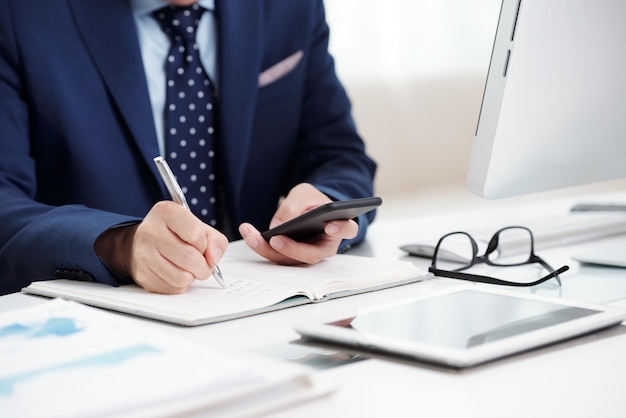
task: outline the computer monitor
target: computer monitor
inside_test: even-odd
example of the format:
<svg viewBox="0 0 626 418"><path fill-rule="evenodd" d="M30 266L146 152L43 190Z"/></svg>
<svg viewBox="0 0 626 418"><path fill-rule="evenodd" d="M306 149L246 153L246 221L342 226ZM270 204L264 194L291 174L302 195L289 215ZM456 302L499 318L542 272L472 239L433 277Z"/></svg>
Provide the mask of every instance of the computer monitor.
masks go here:
<svg viewBox="0 0 626 418"><path fill-rule="evenodd" d="M468 190L487 198L500 198L626 177L626 0L503 0L467 177Z"/></svg>

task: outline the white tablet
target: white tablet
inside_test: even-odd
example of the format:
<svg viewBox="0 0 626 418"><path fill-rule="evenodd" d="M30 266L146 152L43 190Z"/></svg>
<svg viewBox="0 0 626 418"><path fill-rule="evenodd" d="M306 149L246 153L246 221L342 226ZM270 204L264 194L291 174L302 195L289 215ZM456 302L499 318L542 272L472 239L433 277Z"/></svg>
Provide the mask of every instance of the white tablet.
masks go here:
<svg viewBox="0 0 626 418"><path fill-rule="evenodd" d="M406 356L423 361L438 363L460 368L474 365L618 324L626 318L626 310L614 307L573 302L518 292L464 285L419 297L399 301L321 320L299 324L294 327L299 334L306 338L333 342L382 353Z"/></svg>

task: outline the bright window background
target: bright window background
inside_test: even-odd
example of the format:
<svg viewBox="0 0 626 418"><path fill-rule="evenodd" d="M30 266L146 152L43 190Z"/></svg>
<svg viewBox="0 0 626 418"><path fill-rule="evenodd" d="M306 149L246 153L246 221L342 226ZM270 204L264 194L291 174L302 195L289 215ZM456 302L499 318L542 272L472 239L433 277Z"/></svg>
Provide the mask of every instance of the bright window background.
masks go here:
<svg viewBox="0 0 626 418"><path fill-rule="evenodd" d="M382 78L387 79L472 72L482 74L486 71L493 41L501 0L326 0L327 17L331 30L331 51L338 59L338 69L344 78L357 79Z"/></svg>
<svg viewBox="0 0 626 418"><path fill-rule="evenodd" d="M463 184L480 106L501 4L501 0L325 0L327 19L331 29L331 52L335 58L338 73L352 99L355 119L370 153L379 163L377 190L382 195L450 184Z"/></svg>

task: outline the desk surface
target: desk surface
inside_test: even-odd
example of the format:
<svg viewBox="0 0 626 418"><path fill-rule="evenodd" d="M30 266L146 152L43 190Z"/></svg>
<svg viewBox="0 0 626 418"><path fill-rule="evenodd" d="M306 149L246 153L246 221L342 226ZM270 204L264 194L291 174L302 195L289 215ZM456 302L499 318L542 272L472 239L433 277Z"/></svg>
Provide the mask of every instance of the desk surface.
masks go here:
<svg viewBox="0 0 626 418"><path fill-rule="evenodd" d="M209 345L265 355L269 357L311 365L318 380L335 383L338 389L330 396L277 413L275 417L364 416L475 416L485 417L518 416L618 417L626 415L624 392L626 385L626 325L469 369L459 371L425 364L301 344L291 326L295 322L431 291L457 284L452 280L436 278L413 284L206 326L186 328L138 318L132 318L145 326L154 327ZM351 252L363 255L409 259L425 269L429 260L407 257L398 247L402 244L456 230L487 226L499 226L540 214L561 213L580 200L567 197L526 206L522 205L494 210L479 209L397 220L382 220L372 226L366 242ZM549 260L566 261L573 268L563 279L562 297L626 307L626 270L581 266L568 259L570 247L545 251L540 254ZM0 311L39 303L47 299L23 294L0 296ZM546 294L557 292L553 287L532 290Z"/></svg>

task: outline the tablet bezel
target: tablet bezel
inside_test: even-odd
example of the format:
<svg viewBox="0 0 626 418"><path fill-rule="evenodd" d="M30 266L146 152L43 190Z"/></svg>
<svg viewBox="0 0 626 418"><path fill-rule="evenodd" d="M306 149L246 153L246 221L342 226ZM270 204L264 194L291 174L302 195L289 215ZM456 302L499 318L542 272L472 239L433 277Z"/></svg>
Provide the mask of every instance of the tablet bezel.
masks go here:
<svg viewBox="0 0 626 418"><path fill-rule="evenodd" d="M618 307L578 302L494 288L488 288L481 285L463 285L410 298L406 298L384 304L361 309L357 312L347 312L320 319L309 321L295 325L294 330L304 338L325 341L354 347L389 355L398 355L424 361L460 368L472 366L531 349L543 346L621 323L626 319L626 310ZM564 307L576 307L598 311L599 313L516 335L465 349L452 348L428 343L421 343L368 333L367 337L358 331L329 324L353 318L359 314L375 312L422 300L440 297L467 290L489 294L501 295L518 298L522 300L540 301Z"/></svg>

